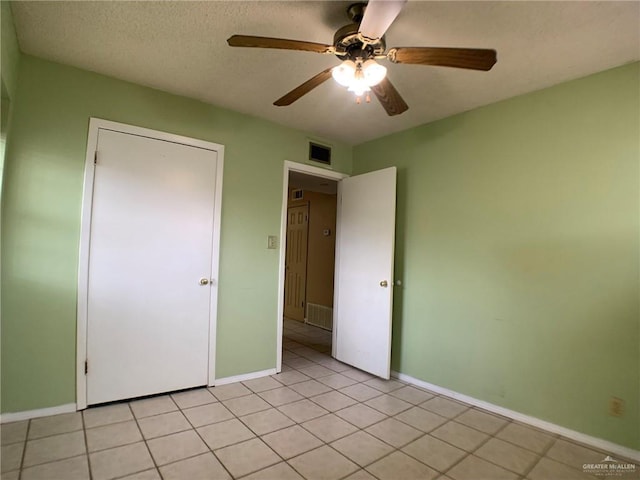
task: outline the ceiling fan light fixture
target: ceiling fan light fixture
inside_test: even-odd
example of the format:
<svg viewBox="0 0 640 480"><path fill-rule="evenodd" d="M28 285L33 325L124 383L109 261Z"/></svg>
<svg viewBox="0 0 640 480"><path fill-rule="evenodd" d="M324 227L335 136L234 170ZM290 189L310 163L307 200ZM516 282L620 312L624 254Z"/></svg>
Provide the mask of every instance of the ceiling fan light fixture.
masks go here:
<svg viewBox="0 0 640 480"><path fill-rule="evenodd" d="M340 85L348 87L348 91L352 92L358 97L370 91L370 87L378 84L385 78L387 69L372 59L362 62L359 58L355 62L351 60L346 60L332 69L332 76Z"/></svg>
<svg viewBox="0 0 640 480"><path fill-rule="evenodd" d="M357 68L356 63L350 60L346 60L339 65L333 68L332 75L335 81L339 84L343 86L349 87L351 85L355 78Z"/></svg>
<svg viewBox="0 0 640 480"><path fill-rule="evenodd" d="M363 63L362 68L363 75L365 80L370 87L374 86L380 83L385 77L387 72L387 68L381 65L374 60L370 59Z"/></svg>
<svg viewBox="0 0 640 480"><path fill-rule="evenodd" d="M334 55L344 61L336 67L329 67L295 88L273 103L278 107L290 105L328 80L332 76L338 84L345 87L356 94L356 103L360 103L362 95L366 94L365 101L369 102L371 89L389 116L397 115L406 111L409 107L390 81L386 77L387 69L377 63L374 59L385 59L395 64L406 64L448 67L486 71L490 70L497 61L496 51L489 49L432 47L394 47L387 50L385 35L388 28L394 22L407 0L369 0L366 4L362 1L349 6L347 12L351 23L342 27L335 32L332 45L280 38L240 35L232 35L226 42L233 47L264 48L311 52Z"/></svg>

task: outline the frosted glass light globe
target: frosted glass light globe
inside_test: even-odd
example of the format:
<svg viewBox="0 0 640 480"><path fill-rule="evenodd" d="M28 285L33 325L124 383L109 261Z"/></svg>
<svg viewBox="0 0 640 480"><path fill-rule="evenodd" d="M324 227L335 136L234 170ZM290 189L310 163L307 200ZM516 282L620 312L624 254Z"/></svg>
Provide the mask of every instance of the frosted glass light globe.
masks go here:
<svg viewBox="0 0 640 480"><path fill-rule="evenodd" d="M332 76L336 82L343 86L350 86L355 78L356 66L355 61L347 60L332 69Z"/></svg>
<svg viewBox="0 0 640 480"><path fill-rule="evenodd" d="M387 70L385 66L378 64L375 60L371 59L363 63L362 69L365 81L369 87L379 84L385 77Z"/></svg>

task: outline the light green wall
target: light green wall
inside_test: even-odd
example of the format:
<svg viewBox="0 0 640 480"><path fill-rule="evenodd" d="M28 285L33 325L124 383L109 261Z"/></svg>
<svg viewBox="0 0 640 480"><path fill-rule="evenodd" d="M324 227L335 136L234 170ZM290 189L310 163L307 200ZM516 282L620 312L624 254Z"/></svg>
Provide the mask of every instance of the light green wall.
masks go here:
<svg viewBox="0 0 640 480"><path fill-rule="evenodd" d="M416 378L576 430L634 448L640 448L639 179L640 145L640 64L636 63L502 102L363 144L354 149L354 174L396 165L398 169L398 208L396 274L405 284L395 291L393 368ZM621 419L607 415L610 395L626 400L626 413Z"/></svg>
<svg viewBox="0 0 640 480"><path fill-rule="evenodd" d="M75 357L77 264L82 186L89 117L97 117L211 141L225 145L216 374L218 378L273 368L276 362L276 339L278 250L267 250L267 235L279 233L284 160L303 161L308 153L308 139L305 133L199 102L88 72L22 55L7 164L3 206L2 285L2 412L21 411L75 402ZM347 173L351 171L351 147L332 142L335 169Z"/></svg>

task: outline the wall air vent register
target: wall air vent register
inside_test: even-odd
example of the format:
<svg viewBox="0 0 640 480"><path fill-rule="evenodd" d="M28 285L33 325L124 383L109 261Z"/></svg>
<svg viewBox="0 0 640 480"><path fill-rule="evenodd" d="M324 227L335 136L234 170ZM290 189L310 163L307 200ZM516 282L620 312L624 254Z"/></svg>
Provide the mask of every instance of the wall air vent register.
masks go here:
<svg viewBox="0 0 640 480"><path fill-rule="evenodd" d="M312 142L309 142L309 160L315 162L321 163L325 165L331 165L331 148L329 147Z"/></svg>

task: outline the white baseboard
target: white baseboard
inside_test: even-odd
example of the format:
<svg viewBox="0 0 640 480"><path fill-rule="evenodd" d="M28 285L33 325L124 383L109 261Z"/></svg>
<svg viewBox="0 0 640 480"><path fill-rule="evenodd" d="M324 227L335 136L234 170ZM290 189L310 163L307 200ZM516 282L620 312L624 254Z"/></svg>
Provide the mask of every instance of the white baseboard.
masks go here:
<svg viewBox="0 0 640 480"><path fill-rule="evenodd" d="M415 378L398 372L392 371L391 376L413 385L424 388L451 398L483 409L496 414L530 425L534 427L554 433L606 452L615 454L640 463L640 451L636 450L602 439L569 429L538 418L527 415L468 396Z"/></svg>
<svg viewBox="0 0 640 480"><path fill-rule="evenodd" d="M214 385L219 386L233 383L255 379L276 374L277 370L274 368L271 369L233 376L216 379Z"/></svg>
<svg viewBox="0 0 640 480"><path fill-rule="evenodd" d="M71 403L52 407L28 411L4 413L0 414L0 423L7 423L25 420L29 419L66 413L77 412L77 403ZM278 371L275 368L241 375L216 379L214 385L219 386L259 378L276 374Z"/></svg>
<svg viewBox="0 0 640 480"><path fill-rule="evenodd" d="M73 403L40 409L18 412L2 413L0 416L0 423L7 423L31 419L41 417L66 413L77 412L77 405Z"/></svg>

